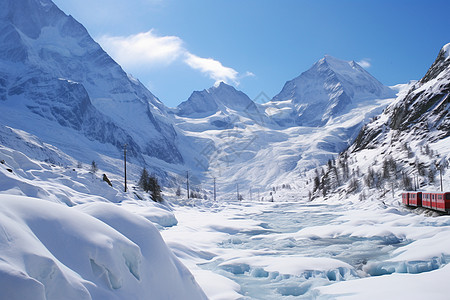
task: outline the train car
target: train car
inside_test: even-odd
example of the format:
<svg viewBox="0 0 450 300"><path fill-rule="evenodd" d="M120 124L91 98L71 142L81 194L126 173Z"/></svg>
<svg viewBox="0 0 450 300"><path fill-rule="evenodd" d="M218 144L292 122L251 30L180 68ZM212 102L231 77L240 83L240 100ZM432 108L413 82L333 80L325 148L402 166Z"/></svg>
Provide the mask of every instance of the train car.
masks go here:
<svg viewBox="0 0 450 300"><path fill-rule="evenodd" d="M402 203L407 206L409 206L409 193L407 192L403 192L402 195Z"/></svg>
<svg viewBox="0 0 450 300"><path fill-rule="evenodd" d="M403 192L402 195L402 202L404 205L418 207L422 206L422 192L409 191L407 192Z"/></svg>
<svg viewBox="0 0 450 300"><path fill-rule="evenodd" d="M431 203L431 194L432 193L424 192L422 194L422 207L429 208L431 209L432 208Z"/></svg>
<svg viewBox="0 0 450 300"><path fill-rule="evenodd" d="M418 207L422 207L444 212L450 213L450 192L403 192L402 195L402 203L408 206Z"/></svg>
<svg viewBox="0 0 450 300"><path fill-rule="evenodd" d="M435 193L432 193L432 209L445 212L450 212L450 192L439 192Z"/></svg>
<svg viewBox="0 0 450 300"><path fill-rule="evenodd" d="M409 206L420 207L422 206L422 192L408 192Z"/></svg>

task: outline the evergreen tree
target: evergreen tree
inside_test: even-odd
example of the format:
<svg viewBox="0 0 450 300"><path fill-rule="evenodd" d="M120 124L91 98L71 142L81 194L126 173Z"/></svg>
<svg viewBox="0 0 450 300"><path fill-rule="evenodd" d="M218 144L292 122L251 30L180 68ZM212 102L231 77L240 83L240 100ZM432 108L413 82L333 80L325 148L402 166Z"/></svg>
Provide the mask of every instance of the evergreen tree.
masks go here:
<svg viewBox="0 0 450 300"><path fill-rule="evenodd" d="M430 183L434 183L435 181L435 173L436 173L434 168L430 165L430 167L428 173L428 179Z"/></svg>
<svg viewBox="0 0 450 300"><path fill-rule="evenodd" d="M150 193L150 195L153 201L158 202L162 202L163 200L161 193L161 188L156 177L152 175L148 179L148 185Z"/></svg>
<svg viewBox="0 0 450 300"><path fill-rule="evenodd" d="M138 182L138 186L142 188L145 192L148 192L150 188L149 185L149 176L148 172L145 167L141 172L141 176Z"/></svg>
<svg viewBox="0 0 450 300"><path fill-rule="evenodd" d="M181 196L181 190L179 185L176 191L176 196Z"/></svg>
<svg viewBox="0 0 450 300"><path fill-rule="evenodd" d="M313 192L317 191L318 187L319 189L320 183L320 179L318 175L314 178L314 185Z"/></svg>

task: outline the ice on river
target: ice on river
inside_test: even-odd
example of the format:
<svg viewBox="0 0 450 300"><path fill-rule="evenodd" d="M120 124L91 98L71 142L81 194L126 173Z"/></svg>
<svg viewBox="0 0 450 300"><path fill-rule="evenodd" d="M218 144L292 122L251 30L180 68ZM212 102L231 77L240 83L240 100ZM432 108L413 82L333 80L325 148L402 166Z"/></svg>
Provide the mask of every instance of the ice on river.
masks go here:
<svg viewBox="0 0 450 300"><path fill-rule="evenodd" d="M190 269L210 299L289 299L293 297L308 299L369 299L371 294L373 299L398 299L400 295L406 298L418 299L425 296L434 295L433 299L445 299L448 295L442 277L448 276L447 263L450 259L450 216L429 217L412 213L399 206L386 209L376 203L370 203L368 208L360 204L349 202L339 204L297 202L287 203L232 202L193 207L179 205L174 208L179 224L161 232L163 237L174 252ZM387 289L379 289L382 284ZM420 285L426 286L421 290Z"/></svg>

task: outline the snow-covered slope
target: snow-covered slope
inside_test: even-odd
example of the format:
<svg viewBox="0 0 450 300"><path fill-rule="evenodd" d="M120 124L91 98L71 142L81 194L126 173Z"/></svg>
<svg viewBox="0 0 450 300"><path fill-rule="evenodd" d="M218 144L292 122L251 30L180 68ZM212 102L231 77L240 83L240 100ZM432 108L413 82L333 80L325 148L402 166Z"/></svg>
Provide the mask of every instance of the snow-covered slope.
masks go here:
<svg viewBox="0 0 450 300"><path fill-rule="evenodd" d="M251 191L266 190L274 184L292 183L299 174L325 162L345 149L353 142L362 126L379 113L394 100L386 97L394 95L394 90L384 86L354 62L346 62L327 56L297 78L287 83L283 91L270 102L262 104L255 103L248 96L232 87L222 83L218 86L199 92L194 92L190 98L178 106L174 113L175 123L193 143L189 150L196 149L190 153L182 152L192 170L196 170L200 182L210 186L214 177L220 181L222 192L234 193L237 188L236 183L241 183L241 193L250 197ZM304 122L297 123L300 106L306 109L299 116ZM315 106L325 110L312 113L309 107ZM288 87L291 87L291 98L287 99ZM343 96L349 102L341 102ZM318 117L322 121L316 122ZM336 109L337 105L342 109Z"/></svg>
<svg viewBox="0 0 450 300"><path fill-rule="evenodd" d="M35 137L18 130L7 128L2 133L2 142L8 139L16 140L16 147L33 156L41 156L40 160L33 159L20 151L0 145L0 299L74 299L205 299L206 297L184 265L176 258L163 241L155 225L161 228L176 225L177 221L171 208L166 204L156 203L130 182L130 188L135 192L125 193L122 189L122 177L102 170L95 174L56 148L45 144ZM112 187L102 180L103 172L109 177Z"/></svg>
<svg viewBox="0 0 450 300"><path fill-rule="evenodd" d="M129 146L130 156L138 158L142 161L142 155L152 156L167 162L178 163L184 161L175 145L177 134L166 114L166 107L138 81L125 73L119 65L112 60L90 36L84 27L70 16L65 15L49 0L4 0L0 14L0 104L3 114L2 123L30 132L67 150L79 147L76 139L71 141L72 131L68 130L64 136L56 137L53 131L53 127L72 129L89 140L112 146L119 151L126 142ZM102 148L92 142L91 147Z"/></svg>
<svg viewBox="0 0 450 300"><path fill-rule="evenodd" d="M389 88L384 86L377 80L354 61L343 61L330 56L325 56L311 67L311 68L296 78L287 82L286 83L280 93L273 98L271 103L267 103L267 109L275 120L282 125L319 126L326 124L330 119L343 113L351 106L357 105L360 101L370 99L380 99L393 97L395 93ZM285 107L288 102L289 107Z"/></svg>

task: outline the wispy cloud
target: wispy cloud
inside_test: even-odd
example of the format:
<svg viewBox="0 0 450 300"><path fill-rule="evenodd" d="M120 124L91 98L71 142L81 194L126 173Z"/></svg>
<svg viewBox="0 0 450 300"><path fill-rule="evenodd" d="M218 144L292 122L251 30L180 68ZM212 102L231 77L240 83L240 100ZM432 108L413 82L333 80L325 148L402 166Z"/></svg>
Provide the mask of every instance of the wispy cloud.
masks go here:
<svg viewBox="0 0 450 300"><path fill-rule="evenodd" d="M154 33L154 29L149 31L128 36L103 36L98 39L103 48L120 64L126 67L138 67L147 66L151 67L157 65L162 66L166 66L176 61L180 61L195 70L199 71L215 81L216 84L222 81L230 84L239 85L240 79L255 75L249 71L242 75L233 68L224 66L220 61L212 58L206 58L200 57L190 52L184 47L182 39L176 36L159 36Z"/></svg>
<svg viewBox="0 0 450 300"><path fill-rule="evenodd" d="M218 61L211 58L202 58L195 55L187 52L186 57L184 61L187 65L194 69L199 71L207 75L211 78L214 79L216 84L222 81L229 83L239 84L238 79L238 72L231 68L223 66L221 62Z"/></svg>
<svg viewBox="0 0 450 300"><path fill-rule="evenodd" d="M370 63L371 59L369 58L364 58L357 62L360 66L366 69L370 68L371 66L371 61Z"/></svg>
<svg viewBox="0 0 450 300"><path fill-rule="evenodd" d="M183 42L179 37L173 36L157 36L151 29L150 31L128 36L103 36L98 39L103 48L116 60L121 64L125 66L137 66L145 64L148 65L166 65L171 63L184 54L185 50L182 46Z"/></svg>

